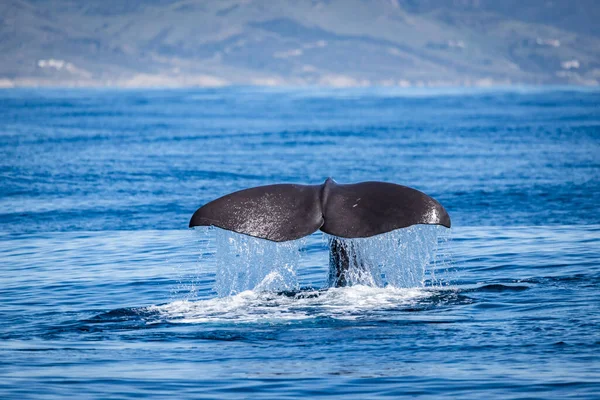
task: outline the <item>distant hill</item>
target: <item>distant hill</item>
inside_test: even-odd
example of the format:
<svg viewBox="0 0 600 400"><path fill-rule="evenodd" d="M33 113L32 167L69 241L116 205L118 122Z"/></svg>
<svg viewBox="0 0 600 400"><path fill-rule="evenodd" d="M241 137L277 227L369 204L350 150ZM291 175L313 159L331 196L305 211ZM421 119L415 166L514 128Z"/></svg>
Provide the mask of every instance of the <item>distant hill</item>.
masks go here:
<svg viewBox="0 0 600 400"><path fill-rule="evenodd" d="M599 85L600 74L600 2L593 0L325 0L318 1L244 0L197 1L183 0L126 1L122 0L3 0L0 5L0 86L63 85L72 86L215 86L231 84L286 85L363 86L369 85L412 86L515 84L568 84Z"/></svg>

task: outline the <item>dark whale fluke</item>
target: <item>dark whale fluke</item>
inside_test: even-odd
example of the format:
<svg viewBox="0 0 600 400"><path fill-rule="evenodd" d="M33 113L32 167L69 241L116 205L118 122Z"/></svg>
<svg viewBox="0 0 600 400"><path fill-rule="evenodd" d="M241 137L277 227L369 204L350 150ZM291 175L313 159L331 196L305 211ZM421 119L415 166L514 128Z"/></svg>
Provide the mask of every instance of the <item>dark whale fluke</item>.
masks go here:
<svg viewBox="0 0 600 400"><path fill-rule="evenodd" d="M449 215L440 203L420 191L396 184L380 182L365 182L353 184L337 184L333 179L329 178L321 185L276 184L247 189L232 193L210 202L198 209L191 218L189 226L213 226L240 233L277 242L293 240L309 235L319 229L329 234L345 238L363 238L418 224L442 225L449 228L451 224Z"/></svg>

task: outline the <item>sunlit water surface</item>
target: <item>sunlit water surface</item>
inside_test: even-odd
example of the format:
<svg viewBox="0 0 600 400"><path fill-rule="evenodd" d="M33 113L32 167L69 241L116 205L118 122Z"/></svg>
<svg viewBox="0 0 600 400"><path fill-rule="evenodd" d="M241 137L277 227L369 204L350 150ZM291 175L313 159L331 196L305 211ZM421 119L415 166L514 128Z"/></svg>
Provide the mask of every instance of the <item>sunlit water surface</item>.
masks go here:
<svg viewBox="0 0 600 400"><path fill-rule="evenodd" d="M0 378L1 398L128 397L255 397L288 398L342 395L346 398L384 397L595 398L600 397L600 131L599 92L567 89L443 91L344 90L338 91L241 89L176 91L83 91L9 90L0 92ZM368 180L392 181L421 189L436 198L449 210L454 228L416 226L372 238L347 240L368 270L356 270L349 287L329 289L328 236L318 233L297 241L278 244L214 229L186 229L193 210L212 198L247 187L278 182L319 183L331 175L341 183Z"/></svg>

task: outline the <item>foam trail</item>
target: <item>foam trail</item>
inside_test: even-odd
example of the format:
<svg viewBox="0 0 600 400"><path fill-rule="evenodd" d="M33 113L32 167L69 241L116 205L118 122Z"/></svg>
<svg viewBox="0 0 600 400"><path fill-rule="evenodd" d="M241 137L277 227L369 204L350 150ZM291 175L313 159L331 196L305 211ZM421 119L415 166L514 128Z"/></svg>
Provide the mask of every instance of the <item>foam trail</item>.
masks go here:
<svg viewBox="0 0 600 400"><path fill-rule="evenodd" d="M244 291L235 295L195 301L177 301L162 305L148 307L141 310L148 324L164 322L175 323L203 323L246 322L250 323L306 320L310 319L329 318L341 320L352 320L363 319L367 316L380 319L377 313L406 308L412 309L431 306L439 297L439 291L425 288L400 289L391 287L380 288L357 285L352 287L336 288L319 291L301 291L292 296L266 292Z"/></svg>

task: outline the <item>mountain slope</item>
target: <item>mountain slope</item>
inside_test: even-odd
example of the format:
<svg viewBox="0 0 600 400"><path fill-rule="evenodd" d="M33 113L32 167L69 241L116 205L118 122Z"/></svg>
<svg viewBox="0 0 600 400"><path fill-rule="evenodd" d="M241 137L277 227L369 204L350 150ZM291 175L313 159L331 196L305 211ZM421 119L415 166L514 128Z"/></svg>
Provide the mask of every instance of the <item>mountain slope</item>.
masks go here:
<svg viewBox="0 0 600 400"><path fill-rule="evenodd" d="M594 1L541 0L529 1L456 0L392 1L335 0L327 1L254 1L232 0L215 1L163 0L125 2L115 0L67 1L6 0L0 7L0 85L209 86L231 84L268 84L347 86L370 85L476 85L496 83L563 83L596 85L600 79L600 30L594 22L600 19L600 13Z"/></svg>

